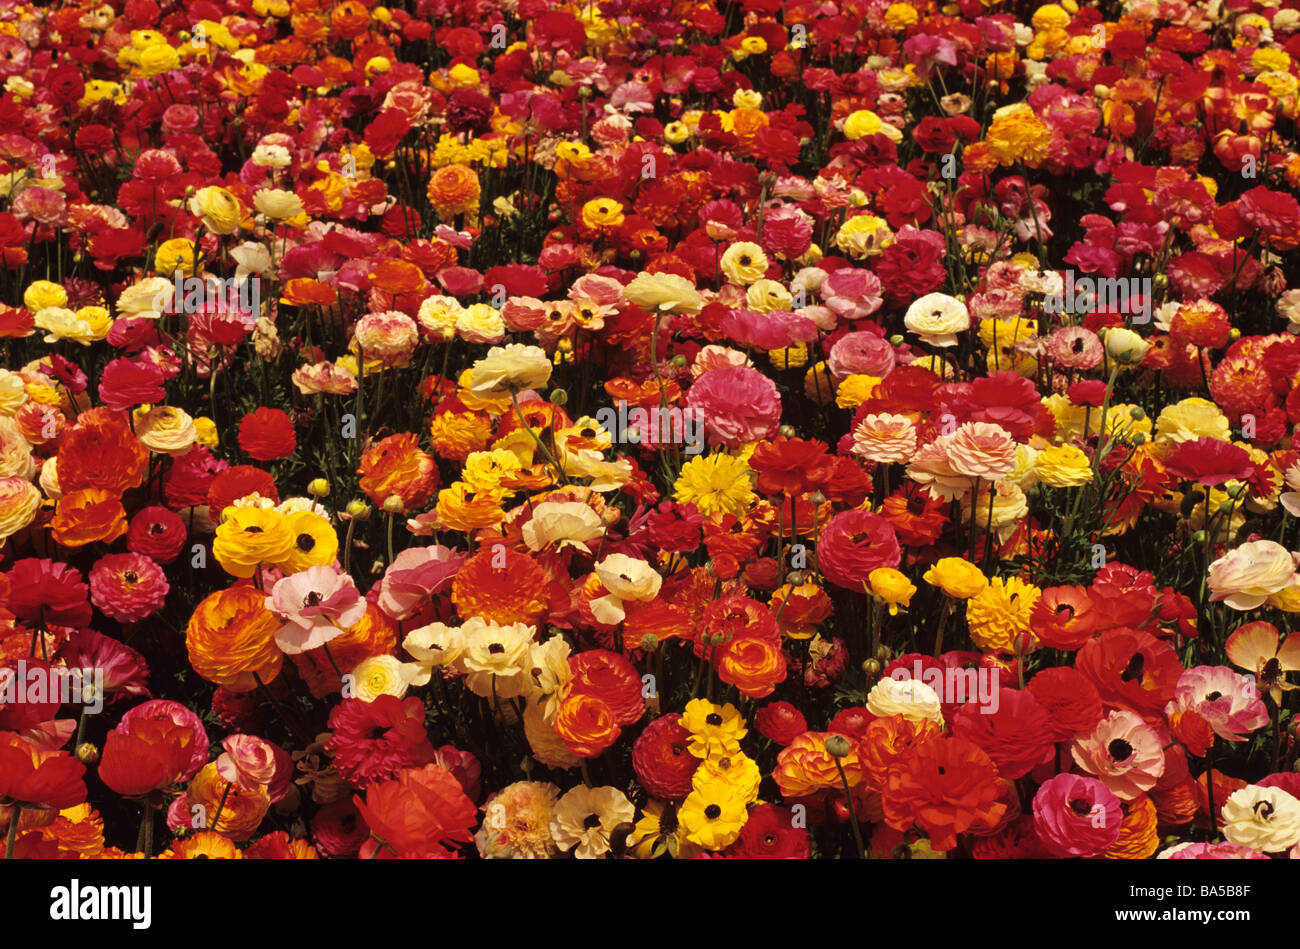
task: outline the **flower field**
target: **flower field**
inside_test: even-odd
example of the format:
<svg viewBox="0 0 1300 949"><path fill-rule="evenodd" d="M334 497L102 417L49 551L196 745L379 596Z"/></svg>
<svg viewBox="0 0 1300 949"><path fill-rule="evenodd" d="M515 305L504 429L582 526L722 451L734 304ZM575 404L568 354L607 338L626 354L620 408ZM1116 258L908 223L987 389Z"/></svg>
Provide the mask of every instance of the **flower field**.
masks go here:
<svg viewBox="0 0 1300 949"><path fill-rule="evenodd" d="M116 0L0 3L0 839L5 859L754 859L1283 859L1300 857L1300 572L1300 142L1300 7L1291 0L1108 0L1080 3L751 0Z"/></svg>

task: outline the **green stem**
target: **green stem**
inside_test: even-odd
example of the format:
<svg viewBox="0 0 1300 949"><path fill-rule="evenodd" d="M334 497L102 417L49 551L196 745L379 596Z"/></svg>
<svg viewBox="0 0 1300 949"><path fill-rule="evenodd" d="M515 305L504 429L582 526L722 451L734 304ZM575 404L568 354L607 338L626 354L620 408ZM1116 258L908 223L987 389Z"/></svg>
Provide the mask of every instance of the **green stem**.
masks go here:
<svg viewBox="0 0 1300 949"><path fill-rule="evenodd" d="M10 817L10 822L6 839L5 852L5 860L13 859L13 854L16 841L20 815L21 811L21 805L15 802L12 807Z"/></svg>
<svg viewBox="0 0 1300 949"><path fill-rule="evenodd" d="M846 797L846 803L859 859L866 859L866 854L857 817L853 803L851 790L846 775L838 757L834 757L835 762Z"/></svg>

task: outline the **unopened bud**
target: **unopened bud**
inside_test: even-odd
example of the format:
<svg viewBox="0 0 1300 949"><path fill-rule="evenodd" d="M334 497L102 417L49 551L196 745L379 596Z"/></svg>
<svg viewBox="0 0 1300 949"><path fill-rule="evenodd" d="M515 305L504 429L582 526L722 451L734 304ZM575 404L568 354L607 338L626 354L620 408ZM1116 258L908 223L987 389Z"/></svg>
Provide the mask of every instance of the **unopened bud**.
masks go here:
<svg viewBox="0 0 1300 949"><path fill-rule="evenodd" d="M851 747L847 739L842 736L837 734L833 734L825 740L825 747L827 752L835 758L842 758L848 755L851 751Z"/></svg>
<svg viewBox="0 0 1300 949"><path fill-rule="evenodd" d="M100 752L97 746L89 742L84 742L77 746L75 753L77 760L86 765L92 765L99 761Z"/></svg>
<svg viewBox="0 0 1300 949"><path fill-rule="evenodd" d="M1205 542L1207 535L1206 530L1199 530L1192 534L1192 540L1196 543L1200 544Z"/></svg>
<svg viewBox="0 0 1300 949"><path fill-rule="evenodd" d="M870 677L874 677L879 675L883 665L876 659L868 659L863 662L862 667L864 672Z"/></svg>
<svg viewBox="0 0 1300 949"><path fill-rule="evenodd" d="M383 505L383 510L389 514L398 514L404 511L404 503L400 495L392 494L385 498Z"/></svg>
<svg viewBox="0 0 1300 949"><path fill-rule="evenodd" d="M1235 508L1235 503L1231 500L1225 500L1218 506L1217 510L1219 514L1230 515Z"/></svg>
<svg viewBox="0 0 1300 949"><path fill-rule="evenodd" d="M654 633L647 633L641 638L640 645L641 649L652 653L659 645L658 638Z"/></svg>
<svg viewBox="0 0 1300 949"><path fill-rule="evenodd" d="M357 521L367 521L371 513L371 506L364 501L359 499L354 499L347 504L346 509L346 513L353 519Z"/></svg>
<svg viewBox="0 0 1300 949"><path fill-rule="evenodd" d="M687 364L687 359L685 355L681 354L677 354L672 359L672 364L678 368L684 368Z"/></svg>
<svg viewBox="0 0 1300 949"><path fill-rule="evenodd" d="M890 344L894 346L899 346L903 344L905 340L904 336L900 334L893 334L889 339Z"/></svg>
<svg viewBox="0 0 1300 949"><path fill-rule="evenodd" d="M330 491L328 481L324 478L317 478L308 483L307 490L308 494L316 498L323 498L328 496Z"/></svg>
<svg viewBox="0 0 1300 949"><path fill-rule="evenodd" d="M788 424L780 426L778 434L783 437L790 438L795 437L796 431L794 427Z"/></svg>
<svg viewBox="0 0 1300 949"><path fill-rule="evenodd" d="M549 400L552 404L559 406L564 406L568 401L567 391L562 388L557 388L550 393Z"/></svg>

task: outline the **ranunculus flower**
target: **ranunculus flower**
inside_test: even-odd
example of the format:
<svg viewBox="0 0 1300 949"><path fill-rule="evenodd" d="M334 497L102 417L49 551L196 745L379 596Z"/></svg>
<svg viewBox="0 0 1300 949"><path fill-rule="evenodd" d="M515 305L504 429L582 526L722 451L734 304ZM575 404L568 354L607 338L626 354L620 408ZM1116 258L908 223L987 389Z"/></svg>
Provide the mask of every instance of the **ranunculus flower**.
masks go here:
<svg viewBox="0 0 1300 949"><path fill-rule="evenodd" d="M818 567L827 580L841 587L861 591L872 570L882 567L897 567L901 560L901 549L893 529L883 517L866 511L851 510L839 512L827 523L819 538L816 552Z"/></svg>
<svg viewBox="0 0 1300 949"><path fill-rule="evenodd" d="M779 428L782 408L781 398L774 382L758 370L737 366L729 366L708 371L699 377L686 393L686 406L703 416L706 436L711 446L721 445L734 449L747 443L774 436Z"/></svg>
<svg viewBox="0 0 1300 949"><path fill-rule="evenodd" d="M1097 778L1072 774L1058 774L1041 785L1034 798L1033 807L1034 826L1043 844L1057 857L1092 857L1100 855L1119 839L1123 823L1123 813L1120 800Z"/></svg>

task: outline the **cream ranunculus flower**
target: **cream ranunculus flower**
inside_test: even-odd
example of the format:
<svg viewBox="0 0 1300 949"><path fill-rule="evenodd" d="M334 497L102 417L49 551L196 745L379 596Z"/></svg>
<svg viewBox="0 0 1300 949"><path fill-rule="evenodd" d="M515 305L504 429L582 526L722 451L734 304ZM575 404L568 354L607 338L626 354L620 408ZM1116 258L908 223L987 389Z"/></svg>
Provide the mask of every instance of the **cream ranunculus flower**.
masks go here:
<svg viewBox="0 0 1300 949"><path fill-rule="evenodd" d="M1212 593L1211 601L1225 601L1231 608L1242 611L1256 609L1272 595L1292 585L1296 571L1294 557L1285 547L1271 540L1248 541L1210 564L1208 574L1208 585Z"/></svg>
<svg viewBox="0 0 1300 949"><path fill-rule="evenodd" d="M190 199L188 206L191 213L200 218L207 229L215 234L226 235L234 233L238 228L244 212L238 198L226 189L214 185L198 189Z"/></svg>
<svg viewBox="0 0 1300 949"><path fill-rule="evenodd" d="M550 359L540 347L512 343L503 347L493 346L485 357L474 363L470 390L476 393L518 392L526 389L543 387L549 380L553 369Z"/></svg>
<svg viewBox="0 0 1300 949"><path fill-rule="evenodd" d="M137 414L134 430L139 441L152 451L175 456L185 454L197 439L197 431L192 418L182 410L173 406L157 406L142 414Z"/></svg>
<svg viewBox="0 0 1300 949"><path fill-rule="evenodd" d="M594 572L610 594L591 601L592 613L600 622L611 625L622 622L626 615L623 605L625 601L642 602L653 600L658 594L662 584L662 577L648 562L617 553L608 556L594 566Z"/></svg>
<svg viewBox="0 0 1300 949"><path fill-rule="evenodd" d="M18 477L29 481L35 473L36 467L30 444L13 419L6 416L0 416L0 477Z"/></svg>
<svg viewBox="0 0 1300 949"><path fill-rule="evenodd" d="M524 694L531 705L539 708L547 721L552 721L568 689L572 676L572 669L569 662L571 647L561 634L555 634L544 643L531 645L526 665L527 673L524 678Z"/></svg>
<svg viewBox="0 0 1300 949"><path fill-rule="evenodd" d="M503 626L488 622L479 617L472 617L461 626L466 647L457 664L468 673L466 684L475 694L485 697L511 698L523 692L524 663L533 640L534 627L521 623Z"/></svg>
<svg viewBox="0 0 1300 949"><path fill-rule="evenodd" d="M572 850L578 859L593 859L601 857L610 850L612 833L621 824L634 822L635 808L622 791L610 786L591 787L581 784L571 789L556 803L551 825L552 838L562 851Z"/></svg>
<svg viewBox="0 0 1300 949"><path fill-rule="evenodd" d="M0 414L12 416L29 398L26 388L26 382L21 376L8 370L0 369Z"/></svg>
<svg viewBox="0 0 1300 949"><path fill-rule="evenodd" d="M969 312L965 304L953 297L942 293L929 293L917 299L910 305L904 318L904 325L911 331L921 336L924 342L936 347L950 347L958 344L957 334L970 328Z"/></svg>
<svg viewBox="0 0 1300 949"><path fill-rule="evenodd" d="M33 521L42 501L42 493L31 482L19 477L0 478L0 547L13 534L23 529Z"/></svg>
<svg viewBox="0 0 1300 949"><path fill-rule="evenodd" d="M351 673L351 697L369 702L381 695L391 695L398 698L403 697L408 687L408 680L403 671L403 665L396 657L389 655L377 655L365 659L354 667Z"/></svg>
<svg viewBox="0 0 1300 949"><path fill-rule="evenodd" d="M943 726L942 706L939 697L932 687L917 679L897 679L884 676L871 690L867 697L866 708L874 715L881 717L901 715L910 721L918 722L929 719Z"/></svg>
<svg viewBox="0 0 1300 949"><path fill-rule="evenodd" d="M34 323L37 328L46 330L45 343L54 343L61 339L68 339L87 346L94 341L95 335L94 327L88 322L80 318L75 312L63 307L47 307L34 313Z"/></svg>
<svg viewBox="0 0 1300 949"><path fill-rule="evenodd" d="M703 308L703 298L690 281L676 274L642 272L623 288L623 295L626 300L645 309L681 313L697 313Z"/></svg>
<svg viewBox="0 0 1300 949"><path fill-rule="evenodd" d="M592 553L587 542L599 538L605 531L605 524L598 514L587 504L576 501L565 502L545 501L533 506L531 519L522 527L522 537L531 551L538 552L555 543L558 551L568 546L576 548L586 553Z"/></svg>
<svg viewBox="0 0 1300 949"><path fill-rule="evenodd" d="M410 684L418 686L426 684L431 678L434 669L453 665L464 652L464 637L460 627L450 627L440 623L434 623L413 630L405 636L402 646L417 661L409 664L406 673Z"/></svg>
<svg viewBox="0 0 1300 949"><path fill-rule="evenodd" d="M1116 362L1127 365L1134 365L1141 362L1149 348L1149 344L1142 336L1131 330L1121 327L1113 327L1105 330L1103 341L1106 351Z"/></svg>
<svg viewBox="0 0 1300 949"><path fill-rule="evenodd" d="M1222 805L1222 829L1225 837L1231 842L1260 852L1273 853L1285 851L1300 842L1300 800L1278 787L1261 787L1257 785L1248 785L1232 793Z"/></svg>
<svg viewBox="0 0 1300 949"><path fill-rule="evenodd" d="M303 213L304 209L301 199L293 192L282 189L267 188L259 191L254 195L254 206L261 213L274 220L285 220L297 217Z"/></svg>
<svg viewBox="0 0 1300 949"><path fill-rule="evenodd" d="M175 295L175 281L161 276L153 276L141 280L124 290L117 299L115 307L120 316L153 319L158 319L163 313L172 307Z"/></svg>

